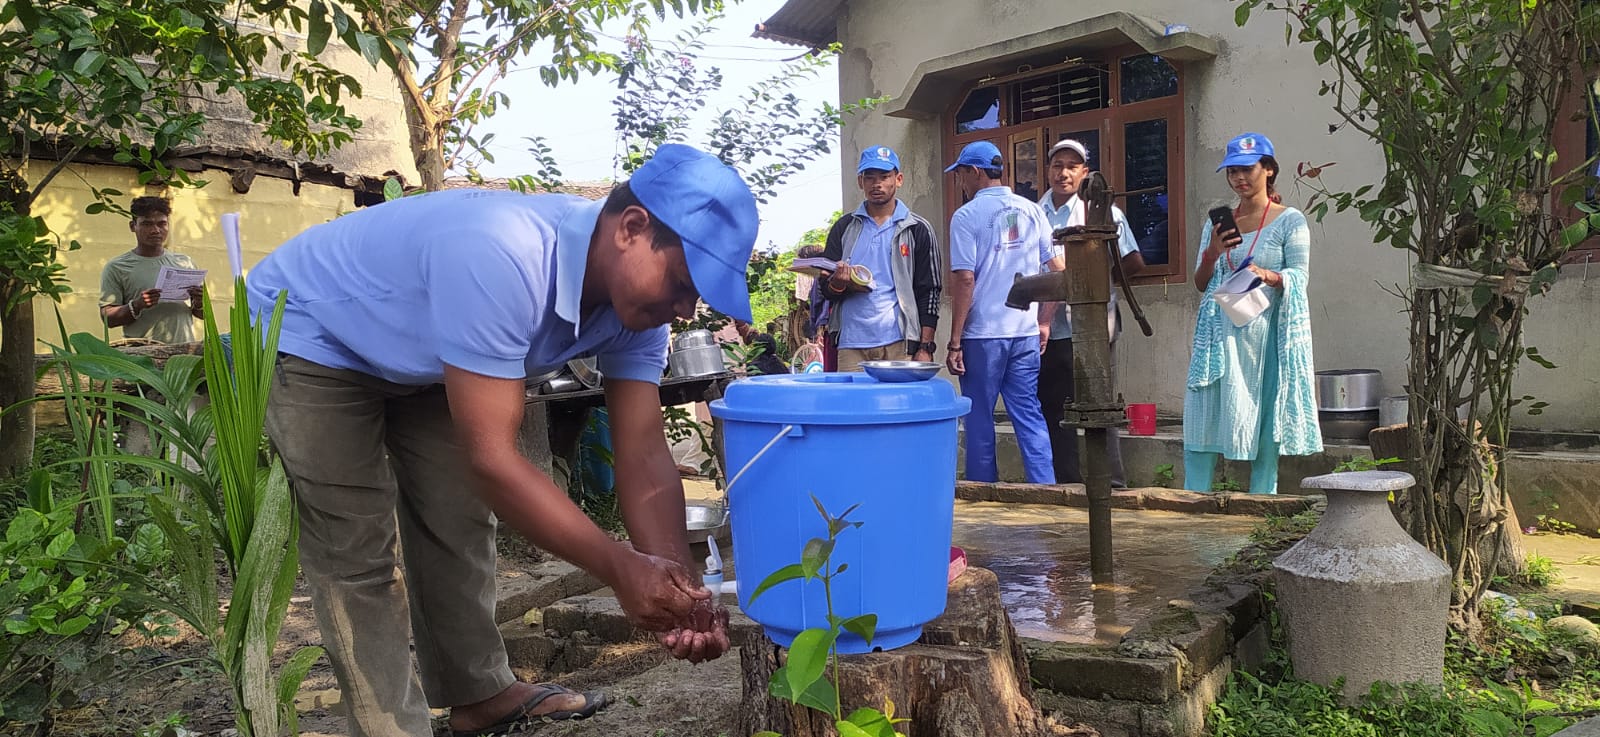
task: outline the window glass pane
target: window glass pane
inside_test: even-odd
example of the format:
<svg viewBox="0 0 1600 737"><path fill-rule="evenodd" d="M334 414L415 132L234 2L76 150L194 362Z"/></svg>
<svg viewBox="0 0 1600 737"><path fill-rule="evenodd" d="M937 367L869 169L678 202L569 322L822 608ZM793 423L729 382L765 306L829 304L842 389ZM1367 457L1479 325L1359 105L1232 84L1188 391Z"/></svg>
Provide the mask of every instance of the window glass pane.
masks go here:
<svg viewBox="0 0 1600 737"><path fill-rule="evenodd" d="M1125 169L1125 186L1128 193L1160 187L1158 191L1127 195L1122 205L1146 264L1163 265L1169 263L1168 194L1168 147L1167 122L1164 118L1130 123L1124 125Z"/></svg>
<svg viewBox="0 0 1600 737"><path fill-rule="evenodd" d="M987 87L975 90L969 94L956 115L955 132L959 134L980 130L1000 128L999 111L1000 95L998 87Z"/></svg>
<svg viewBox="0 0 1600 737"><path fill-rule="evenodd" d="M1123 58L1120 63L1120 102L1126 104L1175 95L1178 90L1178 80L1176 70L1167 62L1157 55L1142 55Z"/></svg>
<svg viewBox="0 0 1600 737"><path fill-rule="evenodd" d="M1041 197L1039 185L1039 159L1038 138L1030 137L1024 140L1014 140L1012 156L1013 191L1020 196L1036 201Z"/></svg>
<svg viewBox="0 0 1600 737"><path fill-rule="evenodd" d="M1100 131L1096 129L1088 130L1059 132L1053 140L1073 139L1084 145L1088 152L1087 167L1092 171L1100 170Z"/></svg>

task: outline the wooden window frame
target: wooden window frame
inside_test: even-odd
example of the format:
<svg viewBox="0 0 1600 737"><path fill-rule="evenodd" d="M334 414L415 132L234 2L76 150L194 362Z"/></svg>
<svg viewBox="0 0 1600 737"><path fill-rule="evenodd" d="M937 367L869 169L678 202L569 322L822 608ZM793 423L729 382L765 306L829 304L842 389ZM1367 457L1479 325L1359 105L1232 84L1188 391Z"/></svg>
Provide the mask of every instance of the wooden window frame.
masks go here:
<svg viewBox="0 0 1600 737"><path fill-rule="evenodd" d="M1586 160L1588 126L1595 124L1589 117L1587 96L1590 92L1590 87L1600 70L1592 66L1586 69L1579 69L1570 77L1571 85L1563 100L1552 137L1557 156L1554 174L1564 173L1573 163ZM1600 260L1600 236L1594 236L1572 248L1564 258L1563 263L1592 263ZM1554 192L1551 205L1565 222L1572 222L1584 214L1574 206L1561 207L1566 188Z"/></svg>
<svg viewBox="0 0 1600 737"><path fill-rule="evenodd" d="M1036 175L1042 190L1048 189L1046 153L1059 132L1097 128L1100 132L1102 173L1115 192L1125 191L1125 124L1161 118L1167 120L1168 202L1169 231L1168 264L1150 264L1132 282L1136 284L1187 283L1189 253L1186 221L1186 193L1185 100L1188 86L1184 67L1169 60L1176 72L1178 83L1175 95L1127 104L1121 103L1121 59L1148 53L1135 46L1123 46L1085 60L1080 66L1102 66L1108 70L1109 102L1105 108L955 135L955 115L970 92L988 86L1000 87L1000 119L1003 123L1014 118L1008 87L1031 78L1061 71L1064 66L1053 66L1001 78L974 80L965 86L940 121L946 161L954 161L962 147L977 140L989 140L1005 153L1007 164L1002 180L1010 187L1016 182L1011 164L1013 142L1032 134L1039 139L1039 160ZM965 201L953 174L944 174L946 212L953 214ZM1115 203L1121 208L1124 203L1120 196ZM948 243L948 219L944 226Z"/></svg>

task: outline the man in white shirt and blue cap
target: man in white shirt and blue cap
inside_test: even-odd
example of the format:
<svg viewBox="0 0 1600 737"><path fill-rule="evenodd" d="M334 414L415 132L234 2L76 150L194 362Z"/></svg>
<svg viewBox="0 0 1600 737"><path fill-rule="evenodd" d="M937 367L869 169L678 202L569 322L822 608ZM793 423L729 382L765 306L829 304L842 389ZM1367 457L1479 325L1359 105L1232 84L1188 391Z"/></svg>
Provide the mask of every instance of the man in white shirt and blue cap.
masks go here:
<svg viewBox="0 0 1600 737"><path fill-rule="evenodd" d="M996 145L983 140L968 144L946 172L954 172L962 191L971 199L953 215L950 226L951 260L952 330L946 365L951 374L959 376L962 394L972 400L972 411L963 421L965 436L965 478L977 481L998 481L993 415L997 398L1003 399L1020 448L1028 483L1055 483L1048 434L1037 395L1042 333L1048 332L1048 302L1034 311L1013 309L1004 304L1015 277L1036 275L1052 260L1051 227L1037 204L1002 185L1003 159Z"/></svg>
<svg viewBox="0 0 1600 737"><path fill-rule="evenodd" d="M1079 459L1078 433L1076 425L1063 424L1064 406L1073 400L1072 307L1063 301L1054 311L1046 350L1042 358L1038 388L1042 411L1050 430L1054 469L1058 483L1083 483ZM1054 230L1084 225L1086 205L1078 196L1080 185L1091 171L1087 148L1077 140L1063 138L1050 149L1048 159L1050 188L1039 203ZM1110 214L1119 231L1118 246L1122 269L1130 278L1146 265L1123 211L1114 205ZM1110 428L1107 437L1108 460L1113 488L1126 488L1126 476L1120 453L1120 436L1116 428ZM1111 372L1115 373L1115 346L1121 327L1114 284L1107 314L1112 360ZM1064 258L1066 249L1056 246L1053 251L1058 258Z"/></svg>
<svg viewBox="0 0 1600 737"><path fill-rule="evenodd" d="M270 395L267 430L291 477L301 523L300 556L323 638L342 692L353 737L432 737L429 709L450 707L449 732L461 736L505 733L531 721L587 717L606 704L605 696L515 679L494 616L497 518L547 551L583 567L613 589L630 620L657 635L675 656L697 662L717 657L727 650L726 615L696 577L683 525L684 491L663 434L658 384L666 362L668 321L694 316L698 299L739 320L752 318L744 273L759 227L755 200L738 173L704 152L668 144L601 203L572 196L460 190L409 197L362 210L314 227L269 254L249 275L249 304L260 312L286 291L279 370ZM618 543L585 516L562 489L518 452L525 379L585 356L599 357L615 449L617 494L631 541Z"/></svg>

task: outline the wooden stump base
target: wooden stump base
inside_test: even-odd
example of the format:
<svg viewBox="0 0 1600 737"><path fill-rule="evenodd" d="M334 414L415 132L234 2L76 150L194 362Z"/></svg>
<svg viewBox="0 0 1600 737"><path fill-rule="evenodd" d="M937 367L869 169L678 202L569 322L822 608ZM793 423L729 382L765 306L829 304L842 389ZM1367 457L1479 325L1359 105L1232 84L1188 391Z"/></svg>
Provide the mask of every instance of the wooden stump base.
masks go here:
<svg viewBox="0 0 1600 737"><path fill-rule="evenodd" d="M887 700L893 700L897 716L911 719L897 728L910 737L1032 737L1043 733L1043 721L1034 699L1026 657L1000 601L998 582L992 571L971 567L951 584L946 614L927 625L917 643L891 651L840 657L840 696L845 714L862 707L883 709ZM770 729L788 737L832 737L838 733L826 715L771 697L768 688L771 675L783 663L787 653L764 636L741 651L743 683L741 735Z"/></svg>

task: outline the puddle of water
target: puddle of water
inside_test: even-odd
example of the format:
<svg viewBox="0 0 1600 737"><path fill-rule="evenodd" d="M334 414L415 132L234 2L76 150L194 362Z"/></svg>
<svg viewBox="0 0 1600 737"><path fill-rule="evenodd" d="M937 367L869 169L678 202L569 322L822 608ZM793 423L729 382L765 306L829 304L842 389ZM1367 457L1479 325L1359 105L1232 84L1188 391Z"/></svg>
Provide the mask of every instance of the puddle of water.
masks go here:
<svg viewBox="0 0 1600 737"><path fill-rule="evenodd" d="M1002 601L1020 635L1046 640L1091 644L1114 644L1138 621L1173 598L1181 598L1202 581L1209 571L1247 543L1248 533L1259 520L1248 516L1196 515L1157 511L1114 511L1115 583L1094 587L1089 572L1088 510L1054 506L957 501L953 542L965 550L970 564L992 570L999 579Z"/></svg>

